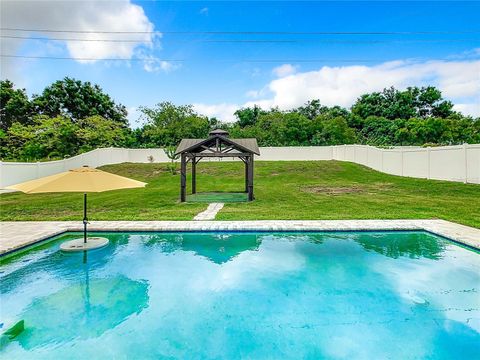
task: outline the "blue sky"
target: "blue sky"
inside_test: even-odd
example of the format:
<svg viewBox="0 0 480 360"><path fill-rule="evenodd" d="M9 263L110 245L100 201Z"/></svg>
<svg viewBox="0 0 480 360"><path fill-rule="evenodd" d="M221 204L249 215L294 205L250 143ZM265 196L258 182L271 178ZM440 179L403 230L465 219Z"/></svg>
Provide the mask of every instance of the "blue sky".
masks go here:
<svg viewBox="0 0 480 360"><path fill-rule="evenodd" d="M31 93L38 93L49 83L67 76L97 83L117 100L131 109L130 119L134 124L138 114L133 110L141 105L150 105L167 100L180 104L192 103L199 112L231 121L234 108L257 103L264 107L277 106L284 109L298 105L312 98L318 98L327 105L349 106L363 92L379 90L387 86L436 85L466 113L480 116L480 47L479 2L400 2L388 1L272 2L137 1L120 0L116 1L90 1L2 2L2 27L45 30L120 31L129 33L67 33L3 30L2 36L40 37L47 40L37 40L2 38L2 54L42 57L69 57L75 60L2 58L2 78L10 78ZM130 40L130 42L74 42L71 38ZM393 32L398 34L313 34L313 32ZM127 59L119 61L85 61L84 58ZM156 31L156 35L144 32Z"/></svg>

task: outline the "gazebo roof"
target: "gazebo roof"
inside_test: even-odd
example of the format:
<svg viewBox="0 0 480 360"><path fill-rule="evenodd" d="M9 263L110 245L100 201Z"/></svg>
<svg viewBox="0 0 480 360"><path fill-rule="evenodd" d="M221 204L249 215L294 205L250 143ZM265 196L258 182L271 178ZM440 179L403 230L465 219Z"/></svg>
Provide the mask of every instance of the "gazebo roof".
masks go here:
<svg viewBox="0 0 480 360"><path fill-rule="evenodd" d="M182 153L189 152L195 152L196 149L199 152L204 151L204 146L215 143L216 139L220 139L220 141L240 151L260 155L259 149L256 138L248 138L234 139L228 138L228 133L224 130L218 129L210 132L210 136L206 139L182 139L176 150L177 155Z"/></svg>
<svg viewBox="0 0 480 360"><path fill-rule="evenodd" d="M229 136L229 135L228 131L221 129L216 129L211 131L210 130L209 136L220 135L227 137Z"/></svg>

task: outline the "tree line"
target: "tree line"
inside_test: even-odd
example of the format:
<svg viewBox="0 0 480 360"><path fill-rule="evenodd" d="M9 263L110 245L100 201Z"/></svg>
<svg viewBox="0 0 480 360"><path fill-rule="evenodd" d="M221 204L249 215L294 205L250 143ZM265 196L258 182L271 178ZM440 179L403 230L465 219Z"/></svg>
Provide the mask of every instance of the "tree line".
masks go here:
<svg viewBox="0 0 480 360"><path fill-rule="evenodd" d="M411 87L401 91L393 87L360 96L350 109L337 106L330 107L322 105L320 100L311 100L302 106L286 111L275 108L266 110L256 106L238 109L235 113L236 122L230 123L198 114L191 105L176 105L169 102L162 102L152 107L139 107L143 124L140 128L132 129L128 124L126 107L117 103L97 85L66 77L46 87L41 94L29 97L24 89L16 88L12 82L7 80L1 81L0 104L0 157L5 160L30 161L65 158L100 147L121 147L140 148L174 146L183 138L205 138L213 128L222 128L230 132L231 137L256 137L260 146L297 146L351 144L356 143L380 146L411 145L446 145L466 143L480 143L480 118L472 118L453 110L453 104L443 98L441 92L434 87Z"/></svg>

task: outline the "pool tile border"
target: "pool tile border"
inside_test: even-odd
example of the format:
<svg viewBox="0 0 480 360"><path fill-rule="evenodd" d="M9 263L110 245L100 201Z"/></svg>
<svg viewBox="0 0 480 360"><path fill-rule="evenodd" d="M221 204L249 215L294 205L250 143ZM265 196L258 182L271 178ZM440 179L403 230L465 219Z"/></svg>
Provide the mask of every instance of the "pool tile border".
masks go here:
<svg viewBox="0 0 480 360"><path fill-rule="evenodd" d="M89 226L89 231L279 231L381 231L404 230L424 230L441 236L476 249L480 250L480 229L470 227L443 220L258 220L254 221L92 221ZM35 222L0 222L0 255L6 254L68 231L82 231L82 223L75 221L53 221Z"/></svg>

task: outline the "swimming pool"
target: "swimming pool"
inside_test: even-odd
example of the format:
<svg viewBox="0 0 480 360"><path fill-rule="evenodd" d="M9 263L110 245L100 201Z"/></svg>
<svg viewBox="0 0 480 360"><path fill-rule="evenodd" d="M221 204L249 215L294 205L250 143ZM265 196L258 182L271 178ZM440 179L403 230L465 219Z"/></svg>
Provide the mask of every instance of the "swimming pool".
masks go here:
<svg viewBox="0 0 480 360"><path fill-rule="evenodd" d="M480 253L426 232L345 232L227 233L97 233L110 239L108 247L87 253L61 253L58 244L79 234L65 234L32 248L1 258L1 315L2 331L23 319L26 329L12 340L2 339L0 354L5 359L67 358L72 359L125 358L146 359L163 357L184 358L399 358L478 358L480 339Z"/></svg>

